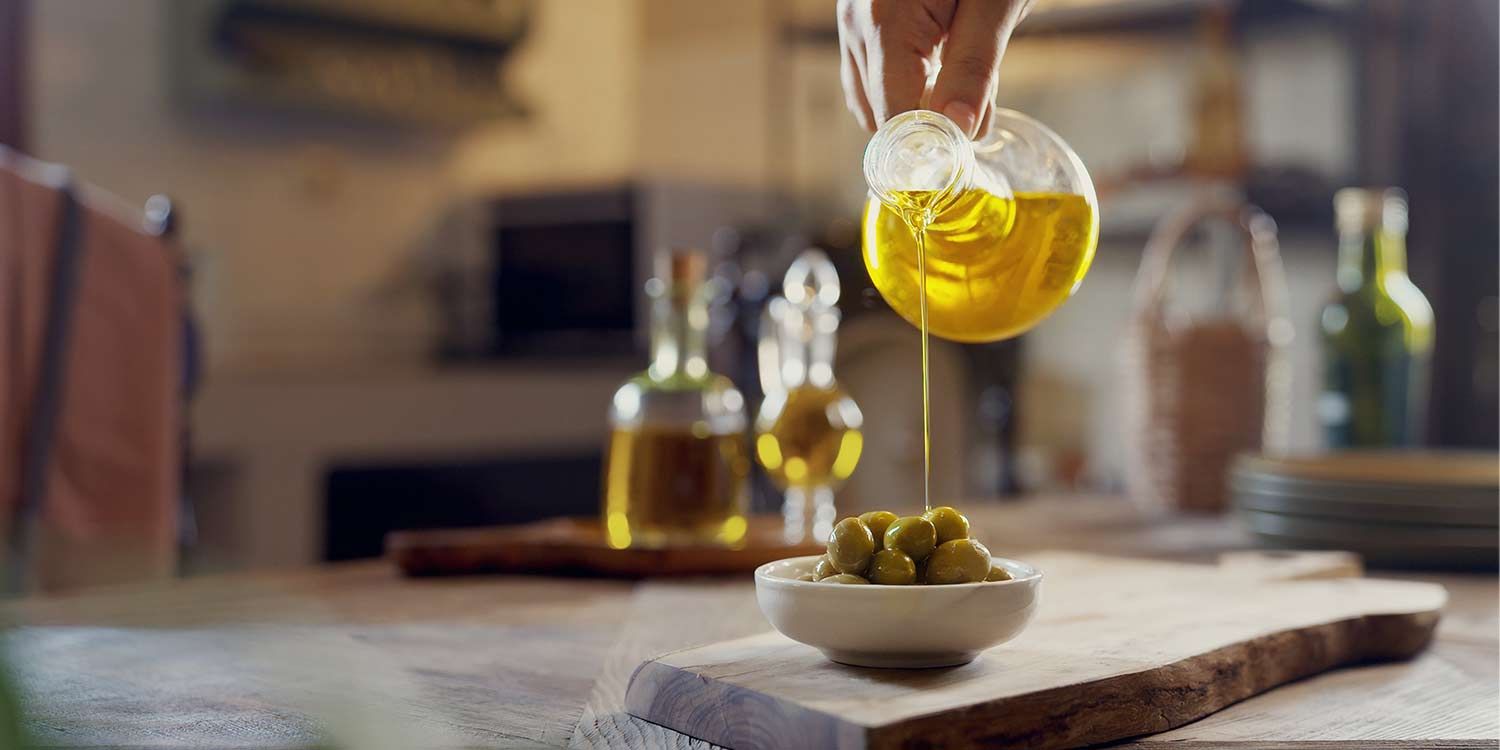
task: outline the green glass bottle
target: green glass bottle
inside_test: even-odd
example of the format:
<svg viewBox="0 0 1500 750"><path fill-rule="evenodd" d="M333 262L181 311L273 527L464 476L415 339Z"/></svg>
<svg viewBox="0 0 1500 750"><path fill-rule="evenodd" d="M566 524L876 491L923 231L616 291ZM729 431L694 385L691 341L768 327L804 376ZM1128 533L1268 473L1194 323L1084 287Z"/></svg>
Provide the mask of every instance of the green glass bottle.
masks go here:
<svg viewBox="0 0 1500 750"><path fill-rule="evenodd" d="M1404 192L1396 189L1340 189L1334 198L1339 240L1338 287L1333 300L1322 310L1321 325L1324 355L1324 389L1317 406L1330 448L1364 448L1414 446L1422 443L1434 332L1433 311L1427 299L1407 276L1405 243L1407 208Z"/></svg>

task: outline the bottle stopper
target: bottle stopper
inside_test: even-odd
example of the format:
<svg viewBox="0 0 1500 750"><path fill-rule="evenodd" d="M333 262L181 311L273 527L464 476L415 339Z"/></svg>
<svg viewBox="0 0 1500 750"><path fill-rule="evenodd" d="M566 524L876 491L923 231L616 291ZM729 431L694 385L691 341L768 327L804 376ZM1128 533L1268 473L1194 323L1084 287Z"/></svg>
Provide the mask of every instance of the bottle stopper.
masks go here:
<svg viewBox="0 0 1500 750"><path fill-rule="evenodd" d="M703 282L707 274L707 255L700 250L680 248L675 248L657 257L657 277L673 285L697 286Z"/></svg>
<svg viewBox="0 0 1500 750"><path fill-rule="evenodd" d="M832 308L837 302L841 292L837 270L824 252L817 248L808 248L795 259L788 269L783 280L783 294L789 302L800 307Z"/></svg>
<svg viewBox="0 0 1500 750"><path fill-rule="evenodd" d="M1334 201L1337 224L1340 231L1350 233L1367 232L1382 228L1399 233L1405 232L1407 227L1407 205L1405 192L1397 188L1370 187L1366 188L1345 188L1336 192Z"/></svg>

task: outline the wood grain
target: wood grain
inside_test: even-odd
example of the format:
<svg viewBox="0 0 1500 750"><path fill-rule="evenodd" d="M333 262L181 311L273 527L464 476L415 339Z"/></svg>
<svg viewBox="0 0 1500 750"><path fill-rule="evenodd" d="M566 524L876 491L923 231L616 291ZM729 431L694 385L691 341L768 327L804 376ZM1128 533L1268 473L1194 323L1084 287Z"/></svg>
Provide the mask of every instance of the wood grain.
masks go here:
<svg viewBox="0 0 1500 750"><path fill-rule="evenodd" d="M203 579L166 586L133 586L86 595L31 600L8 607L7 620L26 625L9 631L4 644L14 674L28 700L33 736L45 747L323 747L396 748L561 746L568 741L631 603L635 585L626 582L504 577L408 580L383 562L335 566L316 571Z"/></svg>
<svg viewBox="0 0 1500 750"><path fill-rule="evenodd" d="M693 582L650 582L639 587L621 636L612 648L569 744L572 748L643 747L665 747L693 750L710 747L707 743L631 716L624 710L624 699L629 677L642 660L659 653L723 639L737 638L763 631L769 627L755 605L752 583L745 581L732 584Z"/></svg>
<svg viewBox="0 0 1500 750"><path fill-rule="evenodd" d="M544 573L583 574L638 578L749 573L762 564L787 557L822 553L822 544L786 544L782 537L782 520L778 517L751 517L744 545L731 548L712 546L659 549L641 548L615 549L608 545L597 518L561 518L536 523L472 529L448 529L392 532L386 539L387 552L408 575L423 576L487 573Z"/></svg>
<svg viewBox="0 0 1500 750"><path fill-rule="evenodd" d="M748 578L628 581L526 576L407 579L390 562L368 562L246 575L221 575L3 602L0 619L12 626L4 654L26 698L35 737L48 747L221 748L363 747L380 748L567 746L706 748L709 744L627 715L622 707L629 674L641 660L658 653L752 635L765 629ZM1495 575L1406 574L1406 578L1441 582L1452 595L1432 646L1413 660L1338 670L1286 685L1165 733L1133 740L1132 748L1337 748L1496 747L1500 731L1500 640ZM1228 519L1193 517L1142 518L1120 497L1049 496L1018 504L966 506L978 534L1002 554L1031 560L1044 545L1211 562L1226 550L1243 548L1246 540ZM1061 579L1054 574L1043 597L1049 606L1062 603ZM1305 575L1298 562L1277 575Z"/></svg>
<svg viewBox="0 0 1500 750"><path fill-rule="evenodd" d="M1346 664L1412 657L1429 643L1446 595L1440 586L1368 580L1257 581L1200 566L1119 560L1072 554L1050 554L1035 559L1047 573L1041 612L1026 634L969 665L947 670L870 670L832 664L814 650L773 633L671 653L641 665L627 690L626 708L635 715L729 747L900 747L930 743L942 746L1077 747L1171 729L1281 684Z"/></svg>

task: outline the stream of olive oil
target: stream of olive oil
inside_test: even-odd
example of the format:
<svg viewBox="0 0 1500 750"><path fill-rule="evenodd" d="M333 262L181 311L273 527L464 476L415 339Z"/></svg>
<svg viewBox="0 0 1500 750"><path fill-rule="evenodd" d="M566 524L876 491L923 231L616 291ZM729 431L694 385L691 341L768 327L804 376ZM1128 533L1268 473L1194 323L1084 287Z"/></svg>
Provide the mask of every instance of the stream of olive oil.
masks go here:
<svg viewBox="0 0 1500 750"><path fill-rule="evenodd" d="M988 342L1013 337L1034 326L1072 295L1090 265L1097 244L1098 226L1094 208L1083 195L1025 192L1002 198L976 188L950 196L927 190L897 191L890 207L873 198L867 206L862 229L866 267L877 289L898 314L919 327L922 335L924 507L930 508L931 438L929 340L933 336L961 342Z"/></svg>
<svg viewBox="0 0 1500 750"><path fill-rule="evenodd" d="M916 236L918 251L921 297L921 363L923 426L923 449L924 511L931 511L930 485L931 463L931 435L929 354L928 305L926 261L926 221Z"/></svg>
<svg viewBox="0 0 1500 750"><path fill-rule="evenodd" d="M916 243L917 251L920 293L921 369L922 390L924 511L931 511L930 485L931 463L931 437L928 306L926 255L927 226L931 223L931 209L923 210L918 220L909 223Z"/></svg>

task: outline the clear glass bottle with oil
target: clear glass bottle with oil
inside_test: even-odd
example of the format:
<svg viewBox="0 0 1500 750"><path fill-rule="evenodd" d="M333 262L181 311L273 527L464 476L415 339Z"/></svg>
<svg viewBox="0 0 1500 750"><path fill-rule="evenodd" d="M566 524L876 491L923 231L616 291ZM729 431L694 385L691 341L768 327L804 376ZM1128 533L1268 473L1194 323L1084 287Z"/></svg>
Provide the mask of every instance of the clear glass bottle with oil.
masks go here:
<svg viewBox="0 0 1500 750"><path fill-rule="evenodd" d="M706 281L707 259L701 252L675 250L660 260L657 274L645 286L651 301L650 367L619 386L609 412L611 434L605 460L603 512L607 541L614 548L742 544L747 530L746 508L750 460L745 442L746 418L744 398L727 378L709 371L705 348L711 285Z"/></svg>
<svg viewBox="0 0 1500 750"><path fill-rule="evenodd" d="M924 474L925 505L930 508L930 458L932 446L928 400L928 334L959 342L992 342L1016 336L1035 326L1075 292L1091 264L1098 240L1098 207L1093 185L1077 154L1052 130L1019 112L998 108L993 111L991 133L975 144L951 120L936 112L918 110L899 114L882 125L867 146L863 166L870 193L861 226L865 265L877 290L896 312L921 330Z"/></svg>
<svg viewBox="0 0 1500 750"><path fill-rule="evenodd" d="M785 277L782 296L771 299L762 318L759 352L762 383L766 396L756 420L755 456L775 485L783 492L784 537L788 543L826 539L836 519L834 492L855 470L863 447L863 416L857 405L837 383L833 367L840 313L835 306L840 293L837 272L822 251L809 250L794 260Z"/></svg>

